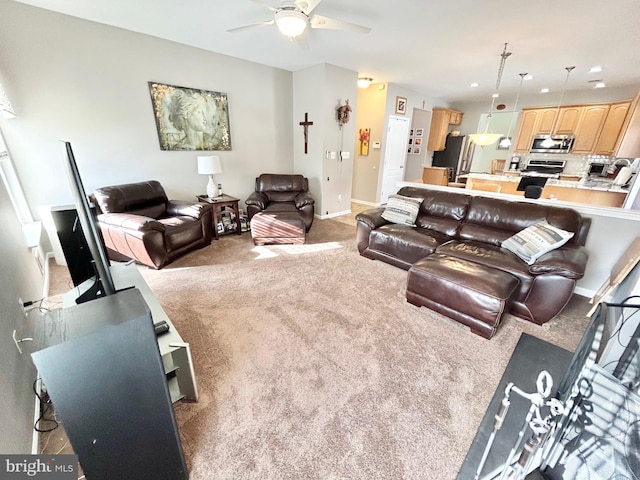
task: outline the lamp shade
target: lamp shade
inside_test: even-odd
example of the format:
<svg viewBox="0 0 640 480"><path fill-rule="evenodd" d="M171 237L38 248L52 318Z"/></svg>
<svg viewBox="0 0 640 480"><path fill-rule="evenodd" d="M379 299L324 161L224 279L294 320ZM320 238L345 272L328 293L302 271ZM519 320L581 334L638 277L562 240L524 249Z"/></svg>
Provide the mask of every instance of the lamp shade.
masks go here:
<svg viewBox="0 0 640 480"><path fill-rule="evenodd" d="M198 156L198 173L211 175L223 173L221 158L218 156Z"/></svg>
<svg viewBox="0 0 640 480"><path fill-rule="evenodd" d="M483 133L476 133L474 134L470 134L469 136L474 143L481 146L485 146L490 145L496 142L503 134Z"/></svg>
<svg viewBox="0 0 640 480"><path fill-rule="evenodd" d="M304 13L294 10L282 10L275 13L275 21L281 33L290 38L294 38L303 33L308 24L308 18Z"/></svg>

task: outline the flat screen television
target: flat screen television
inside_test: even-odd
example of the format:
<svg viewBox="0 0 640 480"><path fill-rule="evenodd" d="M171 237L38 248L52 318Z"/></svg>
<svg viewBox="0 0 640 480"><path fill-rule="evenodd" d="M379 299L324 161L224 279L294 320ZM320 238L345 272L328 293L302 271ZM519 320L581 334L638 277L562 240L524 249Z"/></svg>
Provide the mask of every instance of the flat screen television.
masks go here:
<svg viewBox="0 0 640 480"><path fill-rule="evenodd" d="M532 185L537 186L544 187L547 181L547 177L535 176L525 176L521 177L520 181L517 187L517 191L525 191L527 187Z"/></svg>
<svg viewBox="0 0 640 480"><path fill-rule="evenodd" d="M62 140L61 144L62 154L66 164L69 181L75 204L82 233L90 253L90 260L96 273L93 285L76 299L76 303L81 303L107 295L113 295L116 291L104 242L100 234L98 226L86 194L84 188L70 143Z"/></svg>

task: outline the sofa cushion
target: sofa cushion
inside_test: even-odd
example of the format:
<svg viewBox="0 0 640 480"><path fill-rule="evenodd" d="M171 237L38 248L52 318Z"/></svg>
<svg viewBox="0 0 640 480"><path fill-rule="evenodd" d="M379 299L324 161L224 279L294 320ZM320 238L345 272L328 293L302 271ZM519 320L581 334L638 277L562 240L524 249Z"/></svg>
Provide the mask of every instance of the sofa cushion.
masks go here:
<svg viewBox="0 0 640 480"><path fill-rule="evenodd" d="M512 252L530 265L534 264L539 257L567 243L574 234L553 226L544 221L529 227L514 235L502 243L502 247Z"/></svg>
<svg viewBox="0 0 640 480"><path fill-rule="evenodd" d="M462 221L466 216L469 208L469 204L472 197L468 195L463 195L456 193L412 187L402 187L397 194L422 199L419 213L415 223L417 227L434 231L449 237L456 237Z"/></svg>
<svg viewBox="0 0 640 480"><path fill-rule="evenodd" d="M127 213L156 218L166 215L166 211L168 199L162 186L157 180L103 187L94 191L92 196L96 201L98 206L102 213Z"/></svg>
<svg viewBox="0 0 640 480"><path fill-rule="evenodd" d="M386 207L382 215L384 219L390 222L404 225L415 226L415 222L422 202L422 199L393 194L394 195L389 195Z"/></svg>
<svg viewBox="0 0 640 480"><path fill-rule="evenodd" d="M414 263L420 259L434 252L439 245L451 240L450 237L431 231L398 224L388 224L371 231L369 242L369 248L393 257L399 258L408 263Z"/></svg>

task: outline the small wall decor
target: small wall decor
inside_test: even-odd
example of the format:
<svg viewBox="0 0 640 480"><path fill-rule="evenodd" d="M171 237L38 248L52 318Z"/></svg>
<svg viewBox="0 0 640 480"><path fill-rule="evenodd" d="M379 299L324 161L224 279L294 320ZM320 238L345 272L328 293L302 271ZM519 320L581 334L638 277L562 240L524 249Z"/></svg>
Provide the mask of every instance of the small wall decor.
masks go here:
<svg viewBox="0 0 640 480"><path fill-rule="evenodd" d="M228 104L227 94L223 93L149 82L149 86L161 150L231 150Z"/></svg>
<svg viewBox="0 0 640 480"><path fill-rule="evenodd" d="M415 133L416 137L422 137L424 132L424 130L423 128L419 128L415 130Z"/></svg>
<svg viewBox="0 0 640 480"><path fill-rule="evenodd" d="M359 129L359 155L367 156L369 152L370 128Z"/></svg>
<svg viewBox="0 0 640 480"><path fill-rule="evenodd" d="M344 124L348 123L350 116L352 110L349 104L348 98L345 102L345 104L337 108L337 119L340 126L344 125Z"/></svg>
<svg viewBox="0 0 640 480"><path fill-rule="evenodd" d="M314 124L312 123L314 122L309 121L308 116L308 112L305 112L305 117L304 121L298 123L302 126L303 126L304 142L304 153L307 154L308 152L308 127Z"/></svg>
<svg viewBox="0 0 640 480"><path fill-rule="evenodd" d="M406 114L407 103L407 99L404 97L396 96L396 100L395 113L398 114L402 114L402 115Z"/></svg>

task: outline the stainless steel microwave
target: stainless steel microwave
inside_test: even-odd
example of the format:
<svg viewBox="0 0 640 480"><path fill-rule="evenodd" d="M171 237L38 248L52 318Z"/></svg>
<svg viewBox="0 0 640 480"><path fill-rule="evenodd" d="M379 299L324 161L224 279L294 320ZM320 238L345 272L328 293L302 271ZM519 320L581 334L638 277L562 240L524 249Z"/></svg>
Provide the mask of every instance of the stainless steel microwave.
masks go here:
<svg viewBox="0 0 640 480"><path fill-rule="evenodd" d="M531 153L570 153L574 140L574 136L567 135L559 136L537 135L534 136L530 150Z"/></svg>

